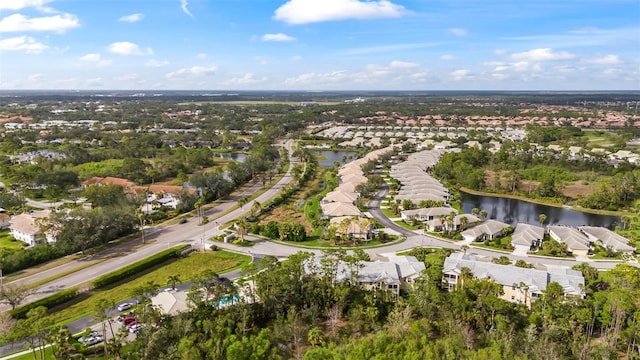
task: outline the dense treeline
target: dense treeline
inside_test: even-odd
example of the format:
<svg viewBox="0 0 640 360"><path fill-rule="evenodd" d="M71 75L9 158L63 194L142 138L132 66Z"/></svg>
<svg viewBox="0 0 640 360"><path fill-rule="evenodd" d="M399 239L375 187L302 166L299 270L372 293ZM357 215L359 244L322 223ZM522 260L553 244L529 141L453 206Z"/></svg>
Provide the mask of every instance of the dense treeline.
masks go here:
<svg viewBox="0 0 640 360"><path fill-rule="evenodd" d="M603 156L592 154L588 157L569 158L566 154L557 154L551 151L536 150L526 143L505 142L497 152L492 153L485 149L467 148L458 153L452 152L444 154L433 170L433 174L454 187L461 186L475 190L505 192L536 198L560 199L564 201L571 201L563 193L564 187L573 182L594 183L598 184L598 190L586 196L573 199L579 205L590 208L599 209L618 210L631 207L640 197L640 170L625 161L614 166Z"/></svg>
<svg viewBox="0 0 640 360"><path fill-rule="evenodd" d="M489 280L476 280L466 272L459 287L450 293L441 291L443 252L438 261L429 261L427 269L410 293L404 293L396 302L390 293L379 289L365 290L354 281L336 283L338 259L345 262L347 279L356 277L359 270L358 261L367 258L362 254L331 253L321 261L311 261L312 254L298 253L282 263L271 257L263 258L257 268L247 271L255 275L245 283L255 285L255 292L244 296L259 298L259 302L221 308L217 306L221 297L239 292L235 286L228 282L213 288L214 300L205 301L196 299L192 312L173 316L156 315L147 317L148 326L140 332L130 351L122 356L127 359L172 359L187 358L210 359L386 359L390 358L473 359L501 358L518 359L609 359L624 355L630 358L640 358L640 302L636 296L640 290L640 269L622 264L600 278L597 271L584 263L577 268L585 274L587 298L562 297L562 286L552 282L542 297L534 301L531 309L499 299L503 288ZM435 254L416 253L421 258Z"/></svg>

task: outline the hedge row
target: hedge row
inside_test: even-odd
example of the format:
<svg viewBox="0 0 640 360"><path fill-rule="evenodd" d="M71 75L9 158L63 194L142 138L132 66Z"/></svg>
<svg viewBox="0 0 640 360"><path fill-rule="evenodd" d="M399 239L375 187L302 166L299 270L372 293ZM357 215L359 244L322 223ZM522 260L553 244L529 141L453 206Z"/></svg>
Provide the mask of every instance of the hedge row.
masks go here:
<svg viewBox="0 0 640 360"><path fill-rule="evenodd" d="M36 301L10 311L10 315L14 318L17 319L25 318L29 311L38 307L43 306L49 309L69 301L78 296L78 288L71 288L56 293Z"/></svg>
<svg viewBox="0 0 640 360"><path fill-rule="evenodd" d="M129 265L113 272L103 275L92 282L93 288L99 288L116 283L138 273L165 262L166 261L173 258L177 258L181 256L184 250L191 247L191 245L187 244L178 247L166 250L152 256Z"/></svg>

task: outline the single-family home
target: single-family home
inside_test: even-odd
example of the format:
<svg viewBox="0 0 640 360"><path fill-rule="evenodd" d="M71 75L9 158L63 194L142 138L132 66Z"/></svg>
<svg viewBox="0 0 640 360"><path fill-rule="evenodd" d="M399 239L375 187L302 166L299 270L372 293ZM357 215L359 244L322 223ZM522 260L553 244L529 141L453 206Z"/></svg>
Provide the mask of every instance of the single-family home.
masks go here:
<svg viewBox="0 0 640 360"><path fill-rule="evenodd" d="M578 256L586 256L590 248L589 245L589 239L578 230L572 227L556 225L548 226L548 231L551 238L559 242L565 243L567 245L567 249L572 252L573 255Z"/></svg>
<svg viewBox="0 0 640 360"><path fill-rule="evenodd" d="M447 207L432 207L430 208L424 208L408 210L401 211L401 216L403 221L419 220L420 221L429 221L444 215L445 216L450 215L453 211L456 215L458 211L453 208Z"/></svg>
<svg viewBox="0 0 640 360"><path fill-rule="evenodd" d="M599 244L613 251L631 254L636 250L632 246L628 245L628 239L606 228L602 227L583 226L579 228L587 237L590 242Z"/></svg>
<svg viewBox="0 0 640 360"><path fill-rule="evenodd" d="M462 232L460 233L465 241L475 241L479 239L493 239L494 237L502 235L503 231L511 225L495 220L488 220L484 222Z"/></svg>
<svg viewBox="0 0 640 360"><path fill-rule="evenodd" d="M529 251L532 247L539 247L544 237L545 231L543 227L522 223L516 225L514 232L511 236L512 239L511 244L515 249L517 251L521 253L525 253Z"/></svg>
<svg viewBox="0 0 640 360"><path fill-rule="evenodd" d="M458 252L450 255L445 260L443 268L443 286L450 291L460 286L465 286L461 278L462 268L468 268L477 279L489 279L501 285L503 289L503 293L500 297L508 302L521 303L530 308L531 303L542 296L549 283L556 282L562 287L564 296L576 296L581 298L585 297L584 284L584 278L581 272L565 268L555 268L550 267L545 270L517 267L513 265L502 265L493 263L488 260L484 261L475 255Z"/></svg>
<svg viewBox="0 0 640 360"><path fill-rule="evenodd" d="M56 237L54 232L50 231L45 234L42 231L40 222L45 221L50 215L50 211L42 211L38 212L23 213L15 216L11 219L10 232L15 239L26 243L30 246L36 245L44 240L51 243L56 241Z"/></svg>
<svg viewBox="0 0 640 360"><path fill-rule="evenodd" d="M368 240L371 236L373 228L373 223L369 219L360 217L350 216L341 216L337 217L330 218L330 226L335 228L336 234L351 237Z"/></svg>
<svg viewBox="0 0 640 360"><path fill-rule="evenodd" d="M362 214L358 208L354 205L350 203L336 202L330 202L321 204L322 213L325 218L329 218L343 216L362 216Z"/></svg>

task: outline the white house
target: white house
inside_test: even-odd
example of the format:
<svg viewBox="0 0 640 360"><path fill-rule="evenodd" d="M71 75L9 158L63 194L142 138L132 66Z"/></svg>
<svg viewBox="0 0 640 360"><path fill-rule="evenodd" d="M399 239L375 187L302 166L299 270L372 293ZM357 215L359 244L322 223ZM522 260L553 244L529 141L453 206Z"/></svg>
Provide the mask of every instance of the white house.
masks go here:
<svg viewBox="0 0 640 360"><path fill-rule="evenodd" d="M38 219L47 219L50 215L50 211L40 211L42 212L25 213L15 216L11 219L10 232L15 239L26 243L30 246L40 243L43 239L50 243L55 242L56 238L54 232L48 232L47 234L43 234Z"/></svg>
<svg viewBox="0 0 640 360"><path fill-rule="evenodd" d="M597 243L607 248L617 252L621 252L630 254L634 252L634 248L628 245L628 239L627 239L612 231L606 228L601 227L583 226L578 229L586 235L590 242Z"/></svg>
<svg viewBox="0 0 640 360"><path fill-rule="evenodd" d="M473 227L460 233L465 241L475 241L480 238L487 238L491 239L497 236L502 234L503 230L509 227L511 225L495 220L488 220L485 222L480 224Z"/></svg>
<svg viewBox="0 0 640 360"><path fill-rule="evenodd" d="M587 256L589 249L589 240L586 236L576 229L571 227L554 225L548 227L549 235L555 240L566 244L568 250L572 252L573 255L580 256Z"/></svg>
<svg viewBox="0 0 640 360"><path fill-rule="evenodd" d="M501 285L504 293L501 298L509 302L526 304L527 308L531 306L531 302L542 296L549 283L555 282L562 286L564 295L584 298L585 294L584 287L584 278L581 272L564 268L548 268L544 270L517 267L513 265L502 265L484 261L475 255L458 252L446 257L443 268L443 284L450 291L463 284L459 283L463 268L468 268L477 279L489 279Z"/></svg>
<svg viewBox="0 0 640 360"><path fill-rule="evenodd" d="M511 245L515 248L516 252L525 253L531 249L531 247L539 247L544 237L545 232L544 228L538 226L527 224L518 223L516 227L514 232L511 237L512 237Z"/></svg>

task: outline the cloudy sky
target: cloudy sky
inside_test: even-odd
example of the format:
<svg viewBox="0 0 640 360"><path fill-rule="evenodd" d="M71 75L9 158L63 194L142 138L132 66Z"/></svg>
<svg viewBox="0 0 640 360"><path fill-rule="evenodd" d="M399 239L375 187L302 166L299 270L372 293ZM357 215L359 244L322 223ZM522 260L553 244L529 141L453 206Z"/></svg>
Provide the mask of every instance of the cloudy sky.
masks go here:
<svg viewBox="0 0 640 360"><path fill-rule="evenodd" d="M119 89L278 90L640 90L640 1L633 0L278 0L0 0L0 89Z"/></svg>

